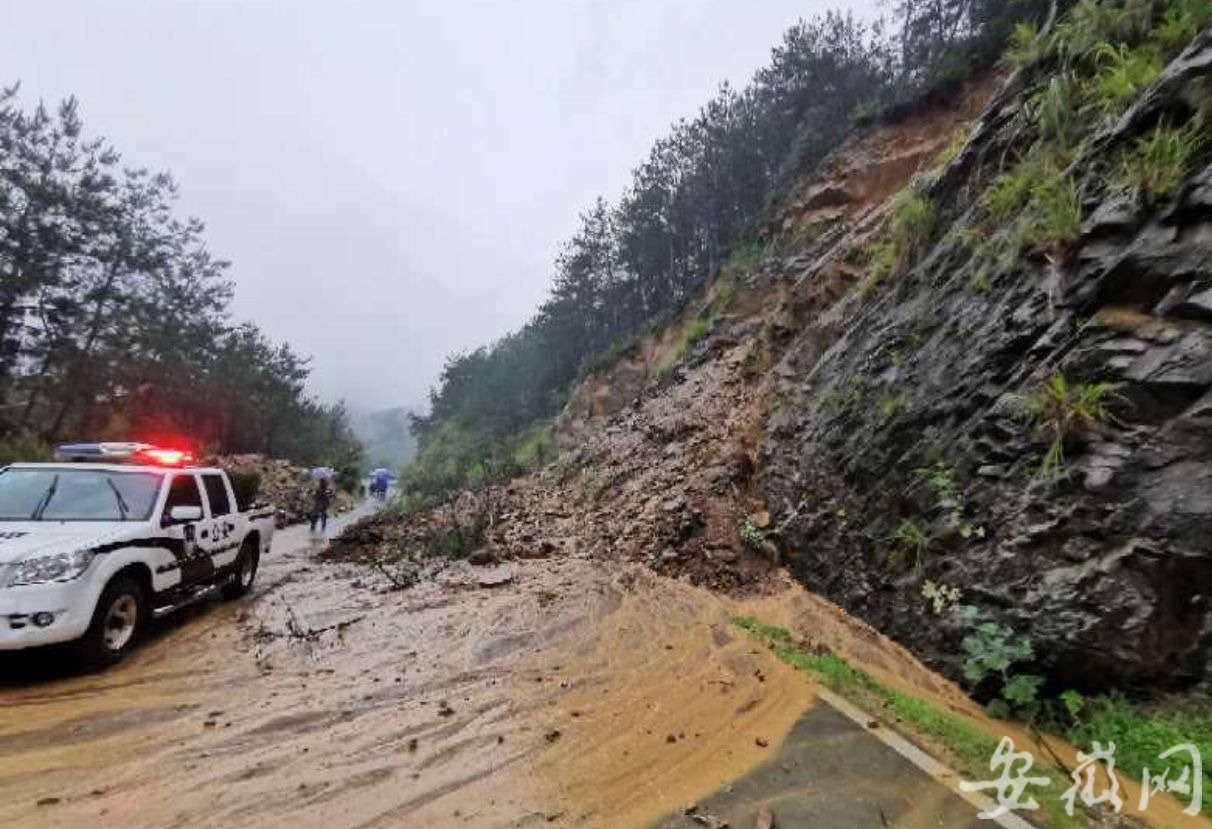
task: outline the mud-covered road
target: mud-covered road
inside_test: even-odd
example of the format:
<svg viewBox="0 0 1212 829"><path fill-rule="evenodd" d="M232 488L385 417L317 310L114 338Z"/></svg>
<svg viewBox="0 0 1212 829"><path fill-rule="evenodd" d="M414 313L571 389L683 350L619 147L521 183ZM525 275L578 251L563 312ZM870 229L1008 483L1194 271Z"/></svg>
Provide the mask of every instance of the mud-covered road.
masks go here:
<svg viewBox="0 0 1212 829"><path fill-rule="evenodd" d="M280 532L251 598L192 609L162 625L127 663L100 675L61 677L50 659L20 655L0 662L0 825L26 827L225 827L636 826L674 824L685 805L712 796L743 820L765 798L845 805L835 826L868 826L882 818L906 827L968 826L975 812L915 769L886 762L864 775L864 757L885 757L878 743L846 731L825 714L824 731L813 737L814 687L730 627L727 607L712 594L629 565L613 569L574 557L512 563L495 569L455 564L410 590L391 591L382 577L366 568L318 562L305 527ZM747 799L727 798L732 783L761 768L785 768L775 786L747 783ZM819 736L822 751L802 753Z"/></svg>

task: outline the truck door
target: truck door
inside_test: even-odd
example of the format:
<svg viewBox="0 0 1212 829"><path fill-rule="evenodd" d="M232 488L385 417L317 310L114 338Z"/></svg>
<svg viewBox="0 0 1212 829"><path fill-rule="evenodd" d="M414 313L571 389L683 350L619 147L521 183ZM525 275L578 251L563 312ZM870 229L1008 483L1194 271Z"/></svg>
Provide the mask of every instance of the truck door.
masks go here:
<svg viewBox="0 0 1212 829"><path fill-rule="evenodd" d="M207 522L207 536L199 542L209 553L216 569L227 567L234 563L238 555L240 545L243 539L237 534L238 524L224 476L217 473L203 473L201 477L209 507L209 518Z"/></svg>
<svg viewBox="0 0 1212 829"><path fill-rule="evenodd" d="M181 576L181 584L188 585L212 576L215 570L208 549L203 543L208 541L210 534L201 493L196 475L190 472L178 472L173 475L161 521L162 526L168 536L179 543L174 551ZM202 518L198 520L175 521L170 517L175 507L195 507Z"/></svg>

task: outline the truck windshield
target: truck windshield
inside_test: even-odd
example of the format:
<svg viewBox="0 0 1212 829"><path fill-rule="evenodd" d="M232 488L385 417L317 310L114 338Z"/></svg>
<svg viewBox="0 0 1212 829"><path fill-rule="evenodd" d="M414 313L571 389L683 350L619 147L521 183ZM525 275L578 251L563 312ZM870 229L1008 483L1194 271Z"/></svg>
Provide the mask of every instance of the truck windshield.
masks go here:
<svg viewBox="0 0 1212 829"><path fill-rule="evenodd" d="M0 471L0 521L143 521L149 518L154 507L162 476L156 473L60 468L10 468Z"/></svg>

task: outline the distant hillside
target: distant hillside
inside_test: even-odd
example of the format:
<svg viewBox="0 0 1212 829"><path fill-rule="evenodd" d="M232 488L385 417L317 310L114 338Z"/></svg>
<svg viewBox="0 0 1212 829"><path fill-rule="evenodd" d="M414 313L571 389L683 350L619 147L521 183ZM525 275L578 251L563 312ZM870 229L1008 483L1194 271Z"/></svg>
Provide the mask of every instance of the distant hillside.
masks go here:
<svg viewBox="0 0 1212 829"><path fill-rule="evenodd" d="M373 467L383 466L394 470L398 469L411 460L416 450L416 442L409 426L409 417L411 410L407 407L402 406L373 412L351 414L351 425L356 435L363 442L367 462Z"/></svg>

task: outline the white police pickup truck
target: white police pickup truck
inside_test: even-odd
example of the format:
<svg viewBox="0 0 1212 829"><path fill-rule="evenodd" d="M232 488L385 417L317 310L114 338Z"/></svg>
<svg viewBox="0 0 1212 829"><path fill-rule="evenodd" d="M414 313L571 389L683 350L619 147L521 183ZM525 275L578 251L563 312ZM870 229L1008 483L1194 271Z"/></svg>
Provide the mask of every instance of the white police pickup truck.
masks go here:
<svg viewBox="0 0 1212 829"><path fill-rule="evenodd" d="M226 473L222 469L190 466L192 458L183 452L140 444L101 443L60 446L53 463L15 463L0 470L0 651L71 642L86 663L99 667L119 661L129 650L149 620L216 593L232 599L247 593L256 577L260 556L269 550L274 530L273 509L265 505L241 509Z"/></svg>

